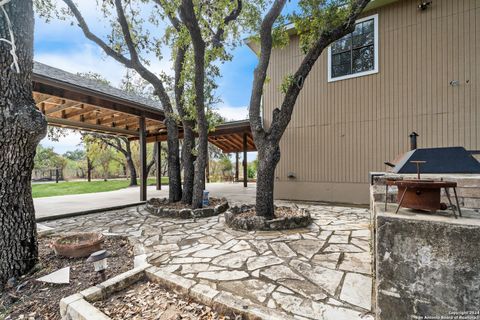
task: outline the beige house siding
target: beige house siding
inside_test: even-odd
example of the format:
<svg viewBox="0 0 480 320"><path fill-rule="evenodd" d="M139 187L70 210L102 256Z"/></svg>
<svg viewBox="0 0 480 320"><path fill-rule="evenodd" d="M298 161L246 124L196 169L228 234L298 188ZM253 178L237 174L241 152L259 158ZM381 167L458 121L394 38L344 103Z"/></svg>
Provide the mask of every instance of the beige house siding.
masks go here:
<svg viewBox="0 0 480 320"><path fill-rule="evenodd" d="M454 146L460 145L470 150L480 150L480 0L435 0L426 11L417 10L417 0L405 0L365 13L365 17L378 13L379 33L379 70L377 74L327 83L327 57L325 52L317 62L306 82L297 102L292 120L281 141L282 156L276 172L275 198L368 203L368 172L373 171L385 171L384 161L393 159L400 153L407 151L409 146L408 134L413 131L419 132L419 147ZM278 89L285 75L293 73L303 58L295 36L288 47L274 51L269 71L270 82L266 86L264 97L264 115L266 126L270 123L273 108L280 106L283 96ZM287 179L288 172L295 173L296 179ZM459 86L450 85L451 80L459 80Z"/></svg>

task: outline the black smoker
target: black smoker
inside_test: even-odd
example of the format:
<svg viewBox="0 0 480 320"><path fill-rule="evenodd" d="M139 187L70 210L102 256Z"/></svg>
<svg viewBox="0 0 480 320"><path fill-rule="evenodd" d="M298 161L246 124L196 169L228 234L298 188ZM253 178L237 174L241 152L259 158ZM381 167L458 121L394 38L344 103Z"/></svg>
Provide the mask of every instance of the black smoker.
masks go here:
<svg viewBox="0 0 480 320"><path fill-rule="evenodd" d="M417 173L417 166L416 162L422 162L421 167L421 173L440 174L480 174L480 164L464 147L450 147L428 148L423 148L417 149L417 137L419 136L416 132L412 132L409 136L411 150L396 159L394 163L385 162L388 166L392 167L392 172L402 174L413 174Z"/></svg>

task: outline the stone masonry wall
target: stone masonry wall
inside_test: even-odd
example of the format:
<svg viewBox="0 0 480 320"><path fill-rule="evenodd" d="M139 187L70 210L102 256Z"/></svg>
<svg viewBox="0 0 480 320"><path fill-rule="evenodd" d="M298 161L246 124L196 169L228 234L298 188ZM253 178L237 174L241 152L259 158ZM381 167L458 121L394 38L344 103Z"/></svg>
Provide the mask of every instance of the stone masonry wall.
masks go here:
<svg viewBox="0 0 480 320"><path fill-rule="evenodd" d="M389 204L385 212L384 198L385 187L380 183L371 187L371 205L375 239L374 252L376 311L376 320L407 319L467 319L469 315L476 319L480 319L480 220L475 212L467 217L456 219L450 216L444 216L415 213L403 209L397 214L392 213L397 205ZM473 188L464 183L465 189ZM393 203L394 194L389 195ZM469 190L476 196L476 190ZM467 191L464 197L469 198Z"/></svg>

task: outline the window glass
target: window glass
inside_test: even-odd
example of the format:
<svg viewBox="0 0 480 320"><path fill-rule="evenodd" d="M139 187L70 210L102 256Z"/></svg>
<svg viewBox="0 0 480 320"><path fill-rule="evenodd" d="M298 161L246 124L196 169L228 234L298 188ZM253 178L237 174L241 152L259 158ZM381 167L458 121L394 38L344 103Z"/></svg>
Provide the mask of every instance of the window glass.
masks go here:
<svg viewBox="0 0 480 320"><path fill-rule="evenodd" d="M374 17L356 24L354 32L345 36L331 45L331 63L331 78L346 76L375 69L375 26Z"/></svg>

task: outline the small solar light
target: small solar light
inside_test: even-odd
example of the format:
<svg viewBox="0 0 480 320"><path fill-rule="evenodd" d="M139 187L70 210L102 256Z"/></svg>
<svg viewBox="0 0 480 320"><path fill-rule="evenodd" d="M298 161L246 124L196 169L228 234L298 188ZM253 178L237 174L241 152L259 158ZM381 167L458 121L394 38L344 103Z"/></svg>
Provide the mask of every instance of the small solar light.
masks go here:
<svg viewBox="0 0 480 320"><path fill-rule="evenodd" d="M101 250L93 253L90 256L87 260L87 262L93 262L94 268L94 269L99 275L102 281L106 280L105 270L106 270L108 266L107 259L110 255L110 253L105 250Z"/></svg>

